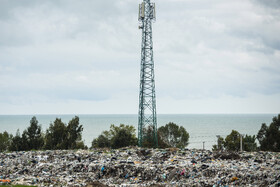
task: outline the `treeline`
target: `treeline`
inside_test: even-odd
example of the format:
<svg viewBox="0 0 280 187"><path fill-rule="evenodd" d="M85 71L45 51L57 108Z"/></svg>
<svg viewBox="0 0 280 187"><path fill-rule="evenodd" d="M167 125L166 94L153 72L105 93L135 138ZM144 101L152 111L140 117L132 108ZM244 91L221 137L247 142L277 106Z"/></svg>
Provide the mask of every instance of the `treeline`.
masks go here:
<svg viewBox="0 0 280 187"><path fill-rule="evenodd" d="M58 117L52 122L44 134L35 116L30 121L30 126L24 130L22 134L18 130L15 136L6 132L0 133L0 151L21 151L36 150L79 149L87 149L82 140L82 136L83 126L79 124L79 117L76 116L66 124L62 122ZM217 144L212 147L214 151L226 150L227 151L240 151L241 145L244 151L267 151L280 152L280 113L278 116L273 118L272 122L269 126L263 123L257 135L243 135L234 129L226 138L218 137ZM113 149L130 146L137 146L138 142L136 134L136 129L132 126L122 124L119 126L111 125L110 129L101 133L97 138L93 139L91 148L113 148ZM159 148L175 147L180 148L186 148L189 143L189 134L185 128L174 123L171 122L157 129L157 138ZM144 130L143 147L153 148L153 130L151 127ZM260 146L257 146L256 140L258 140Z"/></svg>
<svg viewBox="0 0 280 187"><path fill-rule="evenodd" d="M109 131L103 131L102 134L92 141L92 148L114 148L112 149L130 146L135 146L138 144L136 134L136 129L132 126L122 124L118 127L112 124ZM180 126L180 128L176 123L170 122L164 126L160 127L157 131L158 148L165 148L170 147L185 148L188 144L189 138L189 134L184 127ZM154 136L153 135L153 131L152 127L144 129L143 143L143 147L151 148L155 148L153 141Z"/></svg>
<svg viewBox="0 0 280 187"><path fill-rule="evenodd" d="M280 152L280 114L272 119L272 123L268 126L263 123L257 135L242 135L239 131L233 130L226 138L218 137L217 144L213 146L213 151L240 151L242 144L242 150L250 152L255 151L267 151ZM129 146L137 146L136 130L133 126L129 126L121 125L119 127L112 125L109 131L105 131L95 139L92 142L92 148L117 148ZM158 129L158 147L161 148L173 147L182 148L186 148L189 143L189 134L184 127L180 127L174 123L171 122L163 126ZM143 147L153 147L153 128L148 128L144 130ZM259 142L260 146L257 146L256 140L260 141Z"/></svg>
<svg viewBox="0 0 280 187"><path fill-rule="evenodd" d="M212 150L215 151L224 151L222 150L231 151L240 151L241 147L242 144L242 146L243 151L251 152L259 150L259 149L257 146L256 140L256 136L254 134L253 136L249 135L246 134L245 136L241 134L237 131L236 130L232 130L232 132L228 135L227 135L225 139L221 137L218 137L217 144L213 146ZM241 142L242 140L242 143Z"/></svg>
<svg viewBox="0 0 280 187"><path fill-rule="evenodd" d="M0 133L0 152L7 151L18 151L41 150L50 150L65 149L63 150L70 149L83 149L87 148L82 140L82 136L83 126L79 124L79 117L76 116L66 124L62 122L60 118L56 118L54 122L50 124L49 128L48 128L44 134L42 131L42 127L38 124L38 120L34 116L30 121L30 126L24 130L21 135L18 129L15 136L6 132Z"/></svg>
<svg viewBox="0 0 280 187"><path fill-rule="evenodd" d="M248 135L247 134L243 136L242 134L235 130L231 130L233 131L224 139L222 137L218 137L218 139L217 144L213 146L213 150L219 150L236 151L240 151L241 146L239 145L242 145L243 151L265 151L280 152L280 114L277 115L279 116L277 116L272 119L272 123L268 126L264 123L262 125L260 129L257 134L252 136ZM257 146L256 140L258 140L260 146Z"/></svg>

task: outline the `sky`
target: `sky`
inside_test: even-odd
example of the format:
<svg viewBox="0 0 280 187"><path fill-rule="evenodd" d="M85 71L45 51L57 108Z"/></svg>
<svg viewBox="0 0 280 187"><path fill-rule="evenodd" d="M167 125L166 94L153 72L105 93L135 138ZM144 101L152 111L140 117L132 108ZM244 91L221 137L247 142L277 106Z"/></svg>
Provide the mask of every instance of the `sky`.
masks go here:
<svg viewBox="0 0 280 187"><path fill-rule="evenodd" d="M0 0L0 114L137 114L140 73L140 62L141 32L138 28L138 5L142 1L122 0L50 0L46 1L40 0ZM156 20L153 24L153 34L156 88L157 113L162 114L231 113L280 113L280 0L171 0L155 0L156 6Z"/></svg>

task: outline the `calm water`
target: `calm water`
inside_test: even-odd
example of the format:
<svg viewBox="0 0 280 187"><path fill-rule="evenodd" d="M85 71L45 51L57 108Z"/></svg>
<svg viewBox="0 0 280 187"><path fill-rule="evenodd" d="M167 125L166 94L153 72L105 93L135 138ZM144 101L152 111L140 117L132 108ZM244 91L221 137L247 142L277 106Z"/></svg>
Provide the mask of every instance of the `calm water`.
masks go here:
<svg viewBox="0 0 280 187"><path fill-rule="evenodd" d="M272 118L277 114L197 114L163 115L158 115L158 127L165 125L169 122L173 122L181 126L184 126L190 135L190 143L188 148L202 148L203 144L202 142L205 142L205 148L211 149L213 144L215 144L217 140L216 135L220 135L224 137L230 133L233 129L238 131L243 134L256 135L262 124L263 123L271 124ZM122 123L128 125L133 125L137 128L137 115L78 115L80 118L80 123L84 126L83 139L88 146L91 146L91 141L99 135L103 131L109 129L111 124L118 125ZM1 128L0 132L6 131L15 134L18 128L21 132L28 127L32 115L0 115L0 126ZM37 119L42 126L44 131L50 126L48 125L57 118L61 118L66 123L76 115L36 115Z"/></svg>

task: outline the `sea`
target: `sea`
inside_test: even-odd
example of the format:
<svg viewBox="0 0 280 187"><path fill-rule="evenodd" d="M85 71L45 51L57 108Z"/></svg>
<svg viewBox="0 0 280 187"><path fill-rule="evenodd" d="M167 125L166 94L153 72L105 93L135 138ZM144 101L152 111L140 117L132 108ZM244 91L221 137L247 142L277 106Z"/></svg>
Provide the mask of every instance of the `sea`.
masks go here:
<svg viewBox="0 0 280 187"><path fill-rule="evenodd" d="M211 150L213 145L217 143L217 135L218 135L224 138L233 130L237 130L240 134L256 135L261 127L262 123L270 124L272 122L272 118L278 114L158 114L157 119L158 127L163 126L170 122L176 123L177 125L182 126L186 129L190 136L188 148L190 149L194 148L199 149L205 148ZM104 130L109 130L111 124L118 125L120 124L133 125L136 129L137 134L138 115L130 114L124 115L126 114L107 114L101 115L97 115L0 115L0 132L6 131L15 135L18 128L21 134L30 124L30 120L34 116L36 117L44 132L56 118L60 118L63 122L67 123L76 116L78 116L83 127L82 138L87 146L90 147L93 139L98 137Z"/></svg>

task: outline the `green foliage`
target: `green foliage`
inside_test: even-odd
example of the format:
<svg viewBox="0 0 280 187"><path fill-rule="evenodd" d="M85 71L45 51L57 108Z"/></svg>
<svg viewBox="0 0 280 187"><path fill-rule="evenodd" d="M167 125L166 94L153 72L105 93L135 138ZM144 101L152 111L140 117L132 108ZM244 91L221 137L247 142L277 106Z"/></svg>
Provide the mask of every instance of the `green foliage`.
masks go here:
<svg viewBox="0 0 280 187"><path fill-rule="evenodd" d="M70 149L77 149L78 147L77 142L81 140L82 135L83 127L82 125L79 125L79 117L75 116L72 120L69 121L67 128L67 134L68 132L67 141L67 148ZM79 143L79 147L83 146L82 145L80 141Z"/></svg>
<svg viewBox="0 0 280 187"><path fill-rule="evenodd" d="M143 147L150 148L156 148L154 144L154 131L152 126L150 126L148 127L143 129L143 144L142 142ZM157 135L158 143L158 147L160 148L164 148L171 147L165 143L162 139L162 138L158 133Z"/></svg>
<svg viewBox="0 0 280 187"><path fill-rule="evenodd" d="M143 139L142 146L148 148L156 148L154 144L154 130L152 126L148 126L148 127L143 129L143 137L142 137Z"/></svg>
<svg viewBox="0 0 280 187"><path fill-rule="evenodd" d="M83 128L82 125L79 125L79 119L76 115L76 117L69 121L68 125L66 126L67 125L60 120L62 119L57 118L52 125L52 122L46 132L45 141L45 149L55 150L60 149L77 149L77 142L81 140L82 132ZM79 143L79 147L83 144Z"/></svg>
<svg viewBox="0 0 280 187"><path fill-rule="evenodd" d="M19 130L19 128L16 133L16 136L13 137L11 143L9 150L12 151L22 151L24 150L23 143Z"/></svg>
<svg viewBox="0 0 280 187"><path fill-rule="evenodd" d="M240 149L240 133L238 131L234 130L232 130L231 134L230 134L225 138L224 145L225 149L229 151L239 151Z"/></svg>
<svg viewBox="0 0 280 187"><path fill-rule="evenodd" d="M27 130L24 130L22 134L21 139L22 145L21 146L23 151L25 151L30 150L29 145L27 134Z"/></svg>
<svg viewBox="0 0 280 187"><path fill-rule="evenodd" d="M120 126L111 125L109 131L105 131L95 139L92 142L92 148L104 148L102 147L118 148L130 146L135 146L137 143L136 133L136 129L132 126L121 124L120 125Z"/></svg>
<svg viewBox="0 0 280 187"><path fill-rule="evenodd" d="M213 145L213 146L212 150L215 151L220 151L224 149L224 139L221 137L219 137L217 141L218 144L217 145Z"/></svg>
<svg viewBox="0 0 280 187"><path fill-rule="evenodd" d="M267 138L266 135L267 137L268 128L266 124L264 123L263 123L260 130L259 131L257 135L257 138L260 144L260 150L266 151L269 145L268 144Z"/></svg>
<svg viewBox="0 0 280 187"><path fill-rule="evenodd" d="M6 131L2 133L0 133L0 152L7 151L11 144L12 139L12 135L11 135Z"/></svg>
<svg viewBox="0 0 280 187"><path fill-rule="evenodd" d="M76 144L75 149L83 149L87 150L88 148L84 143L84 141L76 141Z"/></svg>
<svg viewBox="0 0 280 187"><path fill-rule="evenodd" d="M118 148L137 145L136 129L132 126L128 125L120 124L119 128L118 126L111 125L110 130L111 137L111 142L112 148Z"/></svg>
<svg viewBox="0 0 280 187"><path fill-rule="evenodd" d="M99 138L97 138L92 141L92 148L98 148L111 147L111 144L109 139L106 135L102 134L97 137Z"/></svg>
<svg viewBox="0 0 280 187"><path fill-rule="evenodd" d="M30 125L27 129L27 130L23 132L23 138L27 140L28 148L30 150L34 149L37 150L42 148L44 144L44 141L41 130L41 126L38 125L38 121L34 115L30 121Z"/></svg>
<svg viewBox="0 0 280 187"><path fill-rule="evenodd" d="M224 140L222 137L219 137L218 142L218 146L216 145L214 145L212 150L215 151L221 150L234 151L240 151L240 141L241 135L238 131L234 130L232 130L232 131L229 135L228 134ZM257 145L255 141L256 139L255 134L254 136L248 135L246 133L245 137L242 137L242 146L244 151L249 151L247 152L256 151L257 149Z"/></svg>
<svg viewBox="0 0 280 187"><path fill-rule="evenodd" d="M83 127L79 123L79 117L75 116L72 120L69 121L68 126L64 123L58 118L55 119L54 123L51 123L49 127L46 132L45 136L43 135L41 126L38 125L38 121L34 115L30 121L30 125L27 129L23 131L21 136L19 130L17 130L16 136L9 135L8 132L0 133L0 151L7 150L8 147L10 151L19 151L38 150L43 148L51 150L62 149L87 149L82 140L82 135Z"/></svg>
<svg viewBox="0 0 280 187"><path fill-rule="evenodd" d="M256 137L255 135L251 136L250 135L246 135L243 139L243 143L244 151L253 152L251 151L256 151L257 149L257 145L255 141L256 141Z"/></svg>
<svg viewBox="0 0 280 187"><path fill-rule="evenodd" d="M270 151L279 152L280 150L280 115L279 113L278 117L274 117L272 120L272 122L269 126L269 127L265 124L266 123L262 124L261 128L258 133L257 136L257 138L260 144L260 150L265 151Z"/></svg>
<svg viewBox="0 0 280 187"><path fill-rule="evenodd" d="M67 137L67 128L65 124L59 118L55 118L57 119L52 123L50 125L46 132L45 149L55 150L58 149L65 149L67 144L67 142L65 141Z"/></svg>
<svg viewBox="0 0 280 187"><path fill-rule="evenodd" d="M184 127L180 126L180 127L174 123L171 122L163 126L158 129L158 136L159 140L163 142L163 144L167 145L169 147L185 148L188 144L189 137L189 133L186 131Z"/></svg>
<svg viewBox="0 0 280 187"><path fill-rule="evenodd" d="M27 129L23 131L22 135L21 136L19 130L17 131L16 136L12 138L10 149L12 151L24 151L34 149L41 149L44 143L43 137L41 132L41 128L38 124L36 117L33 117L30 121L30 125Z"/></svg>

